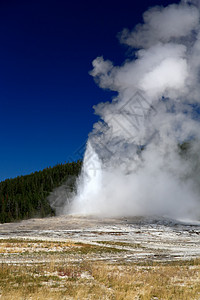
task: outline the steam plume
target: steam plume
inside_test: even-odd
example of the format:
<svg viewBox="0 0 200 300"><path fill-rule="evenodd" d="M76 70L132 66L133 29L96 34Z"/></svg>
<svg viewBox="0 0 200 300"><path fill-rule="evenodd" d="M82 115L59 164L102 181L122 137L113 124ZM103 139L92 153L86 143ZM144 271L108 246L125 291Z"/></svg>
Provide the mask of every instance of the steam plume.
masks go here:
<svg viewBox="0 0 200 300"><path fill-rule="evenodd" d="M200 195L198 177L198 144L200 132L199 119L197 110L200 100L200 86L199 82L200 60L200 41L199 6L197 1L184 1L166 7L158 6L154 7L145 12L143 16L144 24L139 24L131 31L124 29L119 35L119 41L132 49L133 56L125 61L122 66L114 66L112 62L99 57L94 60L91 74L101 88L117 91L118 95L111 102L101 103L94 107L96 114L100 116L100 121L95 124L92 132L90 133L85 154L82 172L78 182L78 191L73 200L71 212L79 213L118 216L153 214L176 216L192 216L196 218L200 217ZM189 154L181 154L179 145L190 140Z"/></svg>

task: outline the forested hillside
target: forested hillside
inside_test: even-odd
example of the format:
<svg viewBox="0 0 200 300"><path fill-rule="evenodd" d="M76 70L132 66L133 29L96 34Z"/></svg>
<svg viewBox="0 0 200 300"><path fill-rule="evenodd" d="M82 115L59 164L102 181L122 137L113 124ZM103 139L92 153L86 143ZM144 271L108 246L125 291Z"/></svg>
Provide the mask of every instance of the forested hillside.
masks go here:
<svg viewBox="0 0 200 300"><path fill-rule="evenodd" d="M72 163L60 164L54 167L50 167L38 172L33 173L29 175L23 176L18 177L13 179L8 179L0 183L0 222L2 223L25 219L33 217L43 217L53 215L55 214L49 203L47 198L54 188L58 187L70 177L73 176L78 176L81 168L81 161L73 162Z"/></svg>

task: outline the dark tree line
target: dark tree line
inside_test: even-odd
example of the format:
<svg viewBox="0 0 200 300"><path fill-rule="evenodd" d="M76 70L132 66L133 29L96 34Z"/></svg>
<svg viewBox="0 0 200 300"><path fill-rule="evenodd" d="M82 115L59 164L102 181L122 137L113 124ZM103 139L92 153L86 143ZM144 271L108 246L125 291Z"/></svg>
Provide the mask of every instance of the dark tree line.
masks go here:
<svg viewBox="0 0 200 300"><path fill-rule="evenodd" d="M8 179L4 181L0 182L0 222L2 223L25 219L33 217L40 217L51 216L55 214L55 212L51 207L47 199L49 195L53 190L55 188L59 186L64 182L71 176L78 176L81 168L81 160L76 162L69 163L63 164L59 164L54 167L50 167L38 172L33 173L29 175L23 176L18 177L13 179Z"/></svg>

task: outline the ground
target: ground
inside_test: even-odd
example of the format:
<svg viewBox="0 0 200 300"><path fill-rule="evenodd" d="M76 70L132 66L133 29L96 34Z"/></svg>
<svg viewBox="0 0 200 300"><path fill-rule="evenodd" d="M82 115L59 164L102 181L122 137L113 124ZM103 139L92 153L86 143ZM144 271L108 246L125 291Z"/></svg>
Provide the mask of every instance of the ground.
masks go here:
<svg viewBox="0 0 200 300"><path fill-rule="evenodd" d="M16 223L0 224L0 260L1 264L0 275L0 299L7 299L122 299L176 299L180 300L187 299L200 299L200 223L188 223L161 218L147 218L143 217L123 218L104 218L88 216L75 216L70 215L41 219L32 219Z"/></svg>

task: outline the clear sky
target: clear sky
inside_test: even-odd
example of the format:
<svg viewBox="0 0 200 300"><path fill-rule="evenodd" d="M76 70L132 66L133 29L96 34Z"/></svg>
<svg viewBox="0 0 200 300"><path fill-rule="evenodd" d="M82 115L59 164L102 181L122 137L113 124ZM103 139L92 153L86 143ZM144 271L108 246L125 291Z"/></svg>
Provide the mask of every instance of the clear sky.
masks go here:
<svg viewBox="0 0 200 300"><path fill-rule="evenodd" d="M112 0L90 1L78 0L74 1L48 0L0 0L0 122L1 134L0 157L0 180L26 174L73 159L77 159L77 151L85 142L93 124L98 119L93 114L92 106L100 102L111 100L112 94L101 89L94 82L89 72L92 68L91 61L102 54L105 59L110 59L116 64L121 64L127 56L127 48L119 44L116 35L125 27L132 29L137 23L142 21L142 14L148 7L156 5L165 5L179 1L143 0L138 1L130 0L117 1Z"/></svg>

